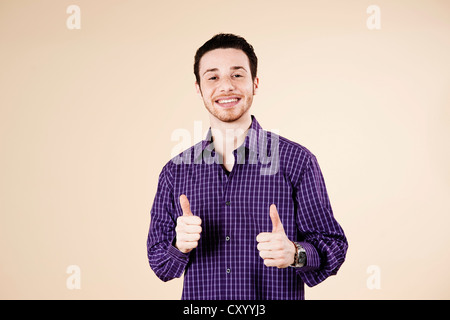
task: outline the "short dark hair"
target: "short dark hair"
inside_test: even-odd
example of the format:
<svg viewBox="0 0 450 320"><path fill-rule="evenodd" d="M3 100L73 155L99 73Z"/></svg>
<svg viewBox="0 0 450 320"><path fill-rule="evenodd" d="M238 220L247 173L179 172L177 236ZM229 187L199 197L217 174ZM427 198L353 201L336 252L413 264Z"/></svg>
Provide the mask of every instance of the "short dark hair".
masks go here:
<svg viewBox="0 0 450 320"><path fill-rule="evenodd" d="M224 49L229 48L240 49L248 56L249 62L252 79L253 81L256 77L257 73L257 68L258 60L253 48L243 37L237 35L226 33L219 33L214 36L209 40L202 45L197 51L195 55L194 68L194 72L197 83L200 85L200 81L199 70L200 61L204 54L215 49L223 48Z"/></svg>

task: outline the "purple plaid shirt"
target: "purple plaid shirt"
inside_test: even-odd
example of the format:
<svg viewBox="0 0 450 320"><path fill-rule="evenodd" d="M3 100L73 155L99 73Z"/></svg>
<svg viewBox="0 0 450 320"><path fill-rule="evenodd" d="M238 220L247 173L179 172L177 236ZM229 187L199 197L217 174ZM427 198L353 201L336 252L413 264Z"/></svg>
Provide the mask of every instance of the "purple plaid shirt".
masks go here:
<svg viewBox="0 0 450 320"><path fill-rule="evenodd" d="M348 244L342 229L334 217L321 171L314 155L304 147L283 137L262 129L253 115L252 122L243 144L234 151L235 164L231 172L227 172L221 164L221 157L214 152L210 128L207 138L166 163L160 174L157 190L151 212L151 220L147 243L148 259L151 267L160 280L167 281L185 275L182 299L241 300L304 299L304 284L314 286L337 272L344 261ZM272 224L269 214L270 204L275 204L287 236L290 240L299 242L306 250L307 261L305 267L280 269L265 266L257 248L256 236L262 232L271 232ZM196 249L185 255L174 247L176 219L183 214L178 197L184 193L189 200L192 213L202 219L202 233Z"/></svg>

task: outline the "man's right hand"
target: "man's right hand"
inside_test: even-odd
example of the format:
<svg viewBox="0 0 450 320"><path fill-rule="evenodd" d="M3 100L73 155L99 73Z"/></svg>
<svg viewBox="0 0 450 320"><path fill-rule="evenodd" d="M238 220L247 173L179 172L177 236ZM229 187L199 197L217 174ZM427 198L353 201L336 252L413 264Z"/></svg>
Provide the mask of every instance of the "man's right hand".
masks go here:
<svg viewBox="0 0 450 320"><path fill-rule="evenodd" d="M190 205L186 195L180 195L180 203L183 213L183 215L177 218L176 233L176 242L175 246L183 253L187 253L191 251L197 247L200 236L202 230L201 225L201 220L199 216L194 216L190 209Z"/></svg>

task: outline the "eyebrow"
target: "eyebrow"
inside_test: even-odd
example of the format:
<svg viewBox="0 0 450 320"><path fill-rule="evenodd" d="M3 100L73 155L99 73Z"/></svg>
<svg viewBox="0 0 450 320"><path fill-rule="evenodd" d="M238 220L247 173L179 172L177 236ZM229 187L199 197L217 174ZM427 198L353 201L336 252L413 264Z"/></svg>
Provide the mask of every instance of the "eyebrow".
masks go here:
<svg viewBox="0 0 450 320"><path fill-rule="evenodd" d="M237 70L242 69L246 72L248 71L242 66L233 66L229 68L232 70ZM214 72L220 70L217 68L210 68L212 69L207 69L203 74L203 75L209 72Z"/></svg>

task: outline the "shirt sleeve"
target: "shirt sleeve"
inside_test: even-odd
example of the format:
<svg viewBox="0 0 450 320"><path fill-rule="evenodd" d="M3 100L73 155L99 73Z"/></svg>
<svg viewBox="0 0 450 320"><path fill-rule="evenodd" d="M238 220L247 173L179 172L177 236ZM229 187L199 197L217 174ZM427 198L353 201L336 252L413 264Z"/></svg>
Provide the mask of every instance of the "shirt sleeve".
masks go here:
<svg viewBox="0 0 450 320"><path fill-rule="evenodd" d="M297 273L301 276L303 281L310 287L317 285L331 275L335 275L344 261L348 246L347 240L341 227L334 217L322 174L316 157L311 154L305 169L304 169L298 182L295 186L297 207L296 214L296 218L299 234L299 242L305 248L307 260L305 266L297 269Z"/></svg>
<svg viewBox="0 0 450 320"><path fill-rule="evenodd" d="M185 254L178 250L173 244L176 234L175 230L177 217L172 190L170 175L167 164L163 169L159 177L157 190L151 211L151 218L149 231L147 241L147 252L149 264L152 269L158 277L163 281L168 281L172 279L181 277L189 260L189 253Z"/></svg>

